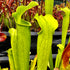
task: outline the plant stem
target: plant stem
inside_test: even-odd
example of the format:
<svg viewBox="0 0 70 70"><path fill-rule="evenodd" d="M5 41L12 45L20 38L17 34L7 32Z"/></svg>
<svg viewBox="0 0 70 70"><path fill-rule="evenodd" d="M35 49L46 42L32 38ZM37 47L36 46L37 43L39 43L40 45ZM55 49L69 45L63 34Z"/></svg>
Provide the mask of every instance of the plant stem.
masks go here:
<svg viewBox="0 0 70 70"><path fill-rule="evenodd" d="M1 70L1 66L0 65L0 70Z"/></svg>
<svg viewBox="0 0 70 70"><path fill-rule="evenodd" d="M52 14L53 12L53 10L54 0L45 0L45 13L48 14Z"/></svg>
<svg viewBox="0 0 70 70"><path fill-rule="evenodd" d="M13 58L12 49L9 49L8 51L8 55L10 64L10 68L11 70L15 70L14 59Z"/></svg>
<svg viewBox="0 0 70 70"><path fill-rule="evenodd" d="M53 63L52 52L52 48L51 50L49 59L50 69L51 70L53 70Z"/></svg>
<svg viewBox="0 0 70 70"><path fill-rule="evenodd" d="M7 14L7 17L9 21L10 26L12 29L12 24L9 16Z"/></svg>

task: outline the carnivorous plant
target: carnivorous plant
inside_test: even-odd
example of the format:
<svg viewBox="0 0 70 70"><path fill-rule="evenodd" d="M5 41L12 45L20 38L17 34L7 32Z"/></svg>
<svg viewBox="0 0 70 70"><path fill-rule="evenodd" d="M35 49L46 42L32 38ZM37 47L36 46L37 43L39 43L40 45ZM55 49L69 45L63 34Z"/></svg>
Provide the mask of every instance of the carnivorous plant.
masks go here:
<svg viewBox="0 0 70 70"><path fill-rule="evenodd" d="M11 15L14 17L16 24L16 29L13 28L9 29L9 31L11 38L11 42L12 52L14 64L14 66L13 70L29 70L29 63L30 53L29 55L30 51L31 37L30 28L31 24L23 19L21 17L26 10L27 12L27 10L32 8L33 7L37 6L39 4L36 2L32 1L28 4L30 5L24 6L19 6L16 11L16 12ZM11 61L9 58L10 62L11 62Z"/></svg>

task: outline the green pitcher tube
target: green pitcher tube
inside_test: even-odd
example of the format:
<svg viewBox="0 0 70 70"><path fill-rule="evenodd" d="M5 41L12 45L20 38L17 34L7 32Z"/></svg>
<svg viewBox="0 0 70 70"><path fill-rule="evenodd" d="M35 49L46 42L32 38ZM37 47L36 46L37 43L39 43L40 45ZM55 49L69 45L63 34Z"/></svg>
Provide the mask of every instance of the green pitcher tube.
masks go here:
<svg viewBox="0 0 70 70"><path fill-rule="evenodd" d="M13 65L15 66L15 70L29 70L29 56L31 55L29 53L30 52L30 44L31 44L31 32L30 32L30 26L32 25L26 21L23 22L24 24L16 24L16 29L13 28L9 29L9 32L11 37L12 56L13 56L13 58L10 58L10 56L9 56L9 59L12 64L12 61L10 59L12 59L14 62ZM13 66L10 66L11 68L13 68ZM24 24L27 24L27 25L24 25ZM10 54L10 52L7 53ZM29 26L28 26L29 25Z"/></svg>
<svg viewBox="0 0 70 70"><path fill-rule="evenodd" d="M28 22L22 19L18 19L17 21L19 22L16 23L17 37L17 47L18 53L17 51L18 57L18 59L20 70L29 70L29 60L30 54L29 55L30 51L31 38L31 34L30 29L31 23Z"/></svg>
<svg viewBox="0 0 70 70"><path fill-rule="evenodd" d="M17 30L13 28L10 28L9 31L11 39L11 45L13 58L14 62L15 70L20 70L20 67L18 59L18 55L17 51L18 53L17 44L18 46L17 41ZM9 51L8 54L10 53ZM9 57L9 59L10 59L10 58Z"/></svg>
<svg viewBox="0 0 70 70"><path fill-rule="evenodd" d="M31 41L31 36L30 27L29 26L25 26L23 25L17 24L16 28L17 26L17 41L18 47L17 45L18 50L18 54L19 64L21 69L19 70L29 70L29 59L30 53L29 55L30 51L30 47Z"/></svg>
<svg viewBox="0 0 70 70"><path fill-rule="evenodd" d="M34 7L38 5L38 3L33 1L31 2L26 6L19 6L16 11L16 12L11 15L15 18L16 25L17 35L17 48L18 60L20 69L18 70L29 70L29 63L30 53L31 39L31 34L30 29L31 23L26 21L20 17L24 14L22 13L26 12L29 8L30 10L33 6Z"/></svg>
<svg viewBox="0 0 70 70"><path fill-rule="evenodd" d="M35 18L38 22L39 26L40 24L41 30L38 34L37 45L37 70L47 70L47 66L49 61L50 54L52 46L52 44L53 34L55 30L58 26L58 24L57 20L55 20L53 16L49 14L48 14L44 16L40 15L39 17L37 13L35 16ZM50 20L51 20L51 21L50 22Z"/></svg>
<svg viewBox="0 0 70 70"><path fill-rule="evenodd" d="M69 24L70 18L69 19L70 15L70 9L67 7L60 9L65 12L65 15L63 17L62 30L62 41L61 42L64 47L65 47L65 44L67 32Z"/></svg>
<svg viewBox="0 0 70 70"><path fill-rule="evenodd" d="M61 45L59 45L59 47L62 45L64 47L62 48L61 49L60 48L58 49L58 54L56 58L55 64L55 68L58 67L59 69L60 65L61 59L63 51L65 47L66 40L67 32L69 24L69 22L70 18L69 20L70 13L70 9L68 7L62 8L60 9L65 13L63 17L62 28L62 34L61 38L62 36ZM60 52L59 50L59 49L60 50ZM58 60L59 60L59 61L58 62Z"/></svg>

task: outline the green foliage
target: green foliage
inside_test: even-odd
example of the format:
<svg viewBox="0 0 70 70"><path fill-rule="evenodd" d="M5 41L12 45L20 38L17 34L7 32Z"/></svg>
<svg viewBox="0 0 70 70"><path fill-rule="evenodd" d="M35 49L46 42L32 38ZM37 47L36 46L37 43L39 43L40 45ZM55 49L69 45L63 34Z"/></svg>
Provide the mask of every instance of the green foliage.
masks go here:
<svg viewBox="0 0 70 70"><path fill-rule="evenodd" d="M35 67L37 60L37 54L34 59L35 60L31 60L31 69L29 70L35 70L36 67Z"/></svg>
<svg viewBox="0 0 70 70"><path fill-rule="evenodd" d="M52 52L52 48L50 54L49 58L49 62L50 70L53 70L53 63Z"/></svg>
<svg viewBox="0 0 70 70"><path fill-rule="evenodd" d="M18 52L17 53L19 57L18 56L19 66L20 64L20 69L18 70L29 70L29 57L30 59L29 55L30 56L29 52L30 52L31 38L30 26L29 28L29 26L25 26L17 24L17 29L16 27L17 31L17 50ZM23 24L28 24L24 22Z"/></svg>
<svg viewBox="0 0 70 70"><path fill-rule="evenodd" d="M21 17L25 11L26 12L29 8L30 9L33 7L37 6L39 4L36 2L32 1L28 4L30 5L24 6L19 6L16 11L16 12L11 15L15 18L16 23L20 24L20 23L24 25L27 25L22 23L25 21L21 19Z"/></svg>
<svg viewBox="0 0 70 70"><path fill-rule="evenodd" d="M4 23L9 29L9 20L6 18L4 18Z"/></svg>
<svg viewBox="0 0 70 70"><path fill-rule="evenodd" d="M2 15L0 18L0 24L2 21Z"/></svg>
<svg viewBox="0 0 70 70"><path fill-rule="evenodd" d="M58 44L57 47L59 47L57 56L56 57L55 68L59 68L61 60L62 55L64 48L65 47L61 44Z"/></svg>
<svg viewBox="0 0 70 70"><path fill-rule="evenodd" d="M62 9L63 12L64 10L65 14L63 17L62 30L62 42L61 42L65 48L65 44L67 32L69 24L69 20L70 10L66 7Z"/></svg>
<svg viewBox="0 0 70 70"><path fill-rule="evenodd" d="M67 32L69 24L69 20L70 10L66 7L62 9L61 10L65 12L65 15L63 17L62 30L62 36L61 45L57 45L59 46L58 53L56 58L55 67L59 67L57 68L61 67L59 66L61 61L62 54L65 47L66 40Z"/></svg>
<svg viewBox="0 0 70 70"><path fill-rule="evenodd" d="M11 55L13 55L8 57L11 58L9 57L13 58L11 60L11 64L13 61L14 65L10 65L12 66L11 69L14 70L29 70L29 57L30 59L29 55L30 56L29 52L30 52L31 36L30 29L31 23L28 22L21 18L21 17L27 10L32 8L33 7L37 6L38 4L37 2L31 1L29 5L25 6L19 6L16 11L16 12L11 15L14 17L16 24L16 29L9 29L9 32L11 36L11 42L12 50ZM44 16L40 15L39 17L37 13L34 18L38 21L39 26L41 27L41 31L38 33L37 48L37 58L39 59L36 59L35 60L35 61L32 66L31 70L34 70L35 68L36 61L37 60L37 70L47 70L48 63L49 61L50 69L53 70L52 53L51 48L52 50L52 45L53 35L58 26L58 23L56 19L54 19L53 15L52 17L53 6L54 0L48 0L50 1L45 0L45 7L46 15ZM64 8L61 10L65 12L65 15L63 16L62 31L62 40L61 44L57 45L59 47L57 56L56 58L55 67L59 67L58 68L60 67L61 58L65 45L66 38L68 26L69 26L69 21L70 11L67 7L65 8ZM8 22L7 20L4 21Z"/></svg>
<svg viewBox="0 0 70 70"><path fill-rule="evenodd" d="M50 1L46 0L45 1L45 13L47 14L51 14L52 16L53 12L54 0L48 0ZM49 60L50 70L53 70L53 62L52 53L52 49L51 51Z"/></svg>
<svg viewBox="0 0 70 70"><path fill-rule="evenodd" d="M17 42L17 30L13 28L11 28L10 30L9 28L9 32L11 37L11 44L13 57L15 69L17 70L21 69L19 67L18 56L19 58L17 51L18 53ZM8 53L9 55L9 52ZM10 59L10 58L9 57L9 59ZM13 68L13 67L12 66L12 68Z"/></svg>
<svg viewBox="0 0 70 70"><path fill-rule="evenodd" d="M1 70L1 66L0 65L0 70Z"/></svg>
<svg viewBox="0 0 70 70"><path fill-rule="evenodd" d="M10 68L11 70L15 70L14 62L13 58L12 49L10 49L6 52L8 52L8 55L10 64Z"/></svg>
<svg viewBox="0 0 70 70"><path fill-rule="evenodd" d="M53 14L53 12L54 0L45 0L45 13L48 14Z"/></svg>
<svg viewBox="0 0 70 70"><path fill-rule="evenodd" d="M13 28L9 29L9 31L11 38L11 42L12 50L13 58L14 62L15 70L29 70L29 63L30 53L29 55L30 50L31 38L31 34L30 29L31 23L28 22L22 19L21 18L21 17L26 10L27 12L27 10L32 8L33 7L37 6L39 4L36 2L32 1L29 5L25 6L19 6L16 11L16 12L11 15L14 17L16 24L16 29Z"/></svg>
<svg viewBox="0 0 70 70"><path fill-rule="evenodd" d="M39 17L37 13L35 16L35 18L38 22L39 26L40 24L41 30L38 34L37 47L37 59L38 57L37 62L37 70L47 70L47 66L49 61L49 55L50 57L52 43L53 35L54 32L58 26L58 24L57 20L55 20L53 16L48 14L44 16L40 15ZM50 20L51 20L51 21L50 22Z"/></svg>

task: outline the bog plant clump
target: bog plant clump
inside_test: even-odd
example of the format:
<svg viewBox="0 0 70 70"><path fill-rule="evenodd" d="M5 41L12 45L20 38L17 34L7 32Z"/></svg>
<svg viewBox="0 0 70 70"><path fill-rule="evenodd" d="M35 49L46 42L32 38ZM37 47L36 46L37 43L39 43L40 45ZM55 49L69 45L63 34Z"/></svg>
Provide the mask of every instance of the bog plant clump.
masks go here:
<svg viewBox="0 0 70 70"><path fill-rule="evenodd" d="M30 31L31 23L29 21L31 20L27 21L25 20L27 19L22 19L26 16L22 15L26 12L28 13L27 9L28 10L31 11L31 8L36 7L37 9L39 5L38 2L34 1L31 1L30 3L26 0L25 0L25 4L24 2L24 1L18 4L22 4L23 3L24 5L19 6L18 8L17 6L16 12L13 12L12 14L12 18L13 16L15 23L16 21L16 29L11 27L10 29L9 27L9 31L11 39L11 48L7 51L8 53L9 61L10 65L10 69L13 70L47 70L47 68L48 66L50 70L56 70L54 69L65 70L69 70L70 66L70 36L69 39L68 44L66 48L65 49L65 44L67 32L69 24L70 18L70 10L67 4L67 7L65 7L58 9L57 7L58 11L60 11L62 13L63 17L61 15L62 21L62 31L61 44L58 44L57 47L59 47L57 56L56 57L55 65L53 65L52 50L52 46L53 34L54 34L56 29L57 29L59 25L58 24L58 20L55 20L58 18L53 18L56 17L56 16L53 17L53 13L54 0L45 0L45 5L44 9L45 11L45 15L37 13L36 11L36 14L35 14L33 19L37 22L41 29L39 33L38 32L37 47L37 54L32 62L32 59L31 62L31 66L29 66L30 53L31 39L31 35ZM37 66L35 66L36 64L37 61ZM10 5L11 4L7 5L10 6ZM56 13L55 11L54 15ZM26 4L26 7L25 5Z"/></svg>
<svg viewBox="0 0 70 70"><path fill-rule="evenodd" d="M16 28L16 26L15 23L16 25L14 18L12 17L12 13L15 12L17 7L21 5L27 6L32 0L0 0L0 19L1 31L8 31L11 26L11 28L14 27ZM28 10L22 15L22 19L23 19L30 22L32 25L30 29L32 31L39 32L41 29L37 21L35 20L34 19L35 14L38 13L40 16L42 13L43 17L46 13L45 9L47 10L48 10L49 7L46 6L46 9L45 7L46 4L47 6L46 2L43 0L40 1L36 0L35 0L39 5L32 8ZM61 31L62 29L61 30L62 26L63 17L64 13L60 10L60 8L64 8L65 7L65 3L63 3L59 5L55 5L53 8L53 12L52 13L55 19L57 19L57 20L59 24L58 29L57 27L57 31ZM70 7L69 3L70 3L70 2L67 2L66 1L66 5L69 9ZM52 3L51 8L53 5L53 1L50 3ZM49 5L50 7L50 4Z"/></svg>

